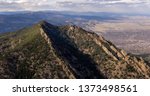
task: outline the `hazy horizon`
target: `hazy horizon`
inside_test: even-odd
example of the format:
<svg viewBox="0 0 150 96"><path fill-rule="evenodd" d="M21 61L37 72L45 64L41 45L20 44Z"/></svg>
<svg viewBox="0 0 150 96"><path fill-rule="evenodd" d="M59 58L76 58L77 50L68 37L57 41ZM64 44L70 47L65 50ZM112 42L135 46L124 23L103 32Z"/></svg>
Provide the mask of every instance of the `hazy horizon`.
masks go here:
<svg viewBox="0 0 150 96"><path fill-rule="evenodd" d="M150 0L0 0L0 12L6 12L23 11L44 11L48 10L53 11L64 11L81 12L104 12L121 13L136 13L145 14L149 14L150 4Z"/></svg>

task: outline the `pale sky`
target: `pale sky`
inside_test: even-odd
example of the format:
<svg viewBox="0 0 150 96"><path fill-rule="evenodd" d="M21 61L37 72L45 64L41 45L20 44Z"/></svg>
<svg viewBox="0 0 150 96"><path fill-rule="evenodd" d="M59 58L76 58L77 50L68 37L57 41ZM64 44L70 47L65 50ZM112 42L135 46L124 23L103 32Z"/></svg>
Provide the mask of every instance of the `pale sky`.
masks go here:
<svg viewBox="0 0 150 96"><path fill-rule="evenodd" d="M149 13L150 7L150 0L0 0L0 12L5 11L35 11L48 10L65 11L69 11L86 12L114 12L131 13Z"/></svg>

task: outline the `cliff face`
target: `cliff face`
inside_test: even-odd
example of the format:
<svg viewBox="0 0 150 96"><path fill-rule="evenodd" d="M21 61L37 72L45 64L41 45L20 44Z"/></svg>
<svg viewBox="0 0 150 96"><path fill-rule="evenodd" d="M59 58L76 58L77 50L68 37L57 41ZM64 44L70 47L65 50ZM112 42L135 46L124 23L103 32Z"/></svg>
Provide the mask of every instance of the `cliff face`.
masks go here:
<svg viewBox="0 0 150 96"><path fill-rule="evenodd" d="M73 25L61 26L54 26L44 21L43 21L29 28L22 29L17 32L0 35L0 78L71 78L112 78L150 78L150 68L146 64L142 58L136 57L132 55L127 54L124 50L119 49L113 44L109 41L105 40L102 36L99 36L94 33L88 32L79 27Z"/></svg>

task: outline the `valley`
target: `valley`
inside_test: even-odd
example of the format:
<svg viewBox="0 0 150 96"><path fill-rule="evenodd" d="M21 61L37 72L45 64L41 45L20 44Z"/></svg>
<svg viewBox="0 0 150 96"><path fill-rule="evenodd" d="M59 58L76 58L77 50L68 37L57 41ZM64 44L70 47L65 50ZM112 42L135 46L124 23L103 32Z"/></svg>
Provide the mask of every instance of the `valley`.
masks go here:
<svg viewBox="0 0 150 96"><path fill-rule="evenodd" d="M98 34L103 35L106 39L111 41L115 44L118 45L116 46L125 50L130 53L137 54L149 54L150 50L150 38L149 40L150 32L150 17L127 17L129 18L125 18L122 20L110 20L102 22L100 21L90 21L87 25L86 27L87 29L97 33Z"/></svg>

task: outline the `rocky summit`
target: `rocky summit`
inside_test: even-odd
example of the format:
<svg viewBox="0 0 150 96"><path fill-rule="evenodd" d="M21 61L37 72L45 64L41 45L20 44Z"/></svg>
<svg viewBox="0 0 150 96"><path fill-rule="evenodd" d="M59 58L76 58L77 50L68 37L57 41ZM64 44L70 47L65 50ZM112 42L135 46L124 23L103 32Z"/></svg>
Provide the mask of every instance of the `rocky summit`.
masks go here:
<svg viewBox="0 0 150 96"><path fill-rule="evenodd" d="M105 40L103 37L96 34L92 32L89 32L77 26L73 25L59 26L55 26L46 22L47 21L42 21L32 26L19 30L15 32L5 33L0 35L0 78L5 78L18 79L22 78L35 79L45 78L50 79L113 79L111 78L120 79L136 79L142 78L140 79L150 78L150 68L141 57L138 57L131 54L127 53L123 50L118 48L113 44L109 41Z"/></svg>

